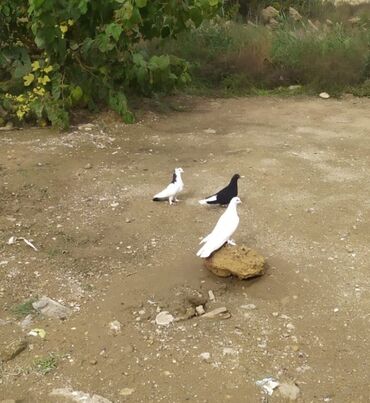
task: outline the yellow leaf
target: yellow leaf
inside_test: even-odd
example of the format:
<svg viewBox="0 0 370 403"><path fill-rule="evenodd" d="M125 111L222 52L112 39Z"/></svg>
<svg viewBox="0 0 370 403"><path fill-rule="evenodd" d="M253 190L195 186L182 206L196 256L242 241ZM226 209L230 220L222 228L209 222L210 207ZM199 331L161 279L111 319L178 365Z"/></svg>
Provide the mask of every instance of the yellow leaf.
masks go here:
<svg viewBox="0 0 370 403"><path fill-rule="evenodd" d="M25 114L25 111L19 110L17 110L16 114L19 119L22 120Z"/></svg>
<svg viewBox="0 0 370 403"><path fill-rule="evenodd" d="M67 22L69 26L72 26L74 24L74 20L70 19L69 18Z"/></svg>
<svg viewBox="0 0 370 403"><path fill-rule="evenodd" d="M61 31L63 34L67 32L68 30L68 26L66 25L61 24L60 27L59 25Z"/></svg>
<svg viewBox="0 0 370 403"><path fill-rule="evenodd" d="M53 66L50 65L50 66L45 67L44 70L45 73L49 73L49 72L53 71Z"/></svg>
<svg viewBox="0 0 370 403"><path fill-rule="evenodd" d="M32 73L28 73L30 74L24 76L23 78L24 80L24 84L25 86L29 86L34 80L35 77L34 76Z"/></svg>
<svg viewBox="0 0 370 403"><path fill-rule="evenodd" d="M42 77L40 77L38 78L38 82L43 85L45 85L49 82L51 81L49 77L46 75Z"/></svg>
<svg viewBox="0 0 370 403"><path fill-rule="evenodd" d="M39 61L36 61L31 64L32 68L32 71L37 71L40 67Z"/></svg>

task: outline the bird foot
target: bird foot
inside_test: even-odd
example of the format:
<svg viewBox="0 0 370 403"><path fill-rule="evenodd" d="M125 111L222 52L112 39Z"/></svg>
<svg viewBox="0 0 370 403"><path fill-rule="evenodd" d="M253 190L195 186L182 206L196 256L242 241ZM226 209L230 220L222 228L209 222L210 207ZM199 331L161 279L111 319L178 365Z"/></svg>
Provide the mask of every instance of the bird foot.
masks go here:
<svg viewBox="0 0 370 403"><path fill-rule="evenodd" d="M236 244L234 240L228 240L227 242L229 245L236 246Z"/></svg>

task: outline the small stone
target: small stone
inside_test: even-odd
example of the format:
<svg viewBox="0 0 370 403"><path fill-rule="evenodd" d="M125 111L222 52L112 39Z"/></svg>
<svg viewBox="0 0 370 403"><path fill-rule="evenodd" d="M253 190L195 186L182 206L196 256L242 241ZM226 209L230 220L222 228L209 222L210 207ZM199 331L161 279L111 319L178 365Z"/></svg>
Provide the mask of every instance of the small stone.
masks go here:
<svg viewBox="0 0 370 403"><path fill-rule="evenodd" d="M87 170L92 168L92 164L91 163L87 163L84 167L84 169L86 169Z"/></svg>
<svg viewBox="0 0 370 403"><path fill-rule="evenodd" d="M339 312L339 308L334 308L333 312L334 310L334 314L335 313Z"/></svg>
<svg viewBox="0 0 370 403"><path fill-rule="evenodd" d="M157 325L162 326L167 326L174 321L174 317L168 312L167 311L163 311L159 313L158 314L155 320Z"/></svg>
<svg viewBox="0 0 370 403"><path fill-rule="evenodd" d="M215 296L212 290L209 290L208 292L209 300L212 302L216 301L215 300Z"/></svg>
<svg viewBox="0 0 370 403"><path fill-rule="evenodd" d="M325 92L321 92L319 95L320 98L325 99L329 99L330 97L330 95L329 94Z"/></svg>
<svg viewBox="0 0 370 403"><path fill-rule="evenodd" d="M294 330L295 328L295 327L292 323L288 323L286 326L287 329L290 330Z"/></svg>
<svg viewBox="0 0 370 403"><path fill-rule="evenodd" d="M224 347L223 350L223 356L229 355L233 356L238 355L238 351L230 347Z"/></svg>
<svg viewBox="0 0 370 403"><path fill-rule="evenodd" d="M89 364L90 362L90 365L97 365L97 360L95 359L91 360L90 360Z"/></svg>
<svg viewBox="0 0 370 403"><path fill-rule="evenodd" d="M11 342L3 347L0 347L0 360L4 362L8 362L8 361L12 360L27 348L28 344L26 340L24 339L16 339Z"/></svg>
<svg viewBox="0 0 370 403"><path fill-rule="evenodd" d="M216 130L215 129L207 128L209 129L205 129L204 132L208 134L216 134Z"/></svg>
<svg viewBox="0 0 370 403"><path fill-rule="evenodd" d="M300 392L300 390L298 386L293 383L281 383L278 389L278 391L282 397L291 401L294 401L298 399Z"/></svg>
<svg viewBox="0 0 370 403"><path fill-rule="evenodd" d="M117 320L115 320L109 323L109 328L110 334L115 335L121 333L121 323Z"/></svg>
<svg viewBox="0 0 370 403"><path fill-rule="evenodd" d="M274 317L278 317L279 315L279 313L277 312L273 312L272 315Z"/></svg>
<svg viewBox="0 0 370 403"><path fill-rule="evenodd" d="M208 362L209 362L211 356L209 352L204 352L199 355L199 356L203 361Z"/></svg>
<svg viewBox="0 0 370 403"><path fill-rule="evenodd" d="M126 388L121 389L119 393L122 396L129 396L133 394L135 390L136 389L126 387Z"/></svg>
<svg viewBox="0 0 370 403"><path fill-rule="evenodd" d="M204 314L205 312L205 311L202 305L200 305L195 308L198 315L200 316Z"/></svg>
<svg viewBox="0 0 370 403"><path fill-rule="evenodd" d="M241 307L242 309L251 310L255 310L257 308L255 304L245 304L247 305L242 305Z"/></svg>

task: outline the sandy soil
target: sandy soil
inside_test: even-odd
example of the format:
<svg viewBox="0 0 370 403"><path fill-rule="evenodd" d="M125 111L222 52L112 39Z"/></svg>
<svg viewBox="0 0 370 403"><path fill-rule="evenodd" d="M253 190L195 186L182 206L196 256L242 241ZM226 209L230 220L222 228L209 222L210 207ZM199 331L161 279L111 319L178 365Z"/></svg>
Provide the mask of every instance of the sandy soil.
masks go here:
<svg viewBox="0 0 370 403"><path fill-rule="evenodd" d="M61 134L46 130L0 132L0 350L23 336L29 344L25 351L0 367L0 398L31 402L52 402L51 390L66 387L103 396L113 402L282 402L278 389L269 398L254 382L271 375L281 382L295 382L300 390L300 402L369 402L370 361L369 344L370 300L369 282L370 100L345 100L250 98L221 100L205 99L172 99L173 111L146 110L138 124L126 126L108 114L96 118L91 126ZM234 239L260 251L269 261L266 276L253 280L220 279L202 268L202 261L195 256L200 238L211 229L224 209L201 206L196 201L222 187L236 171L245 177L240 182L240 225ZM71 308L74 313L65 321L34 315L31 323L22 327L13 310L17 304L45 295ZM232 318L208 320L198 316L162 328L153 321L160 309L179 317L192 305L205 301L211 289L217 301L205 303L206 312L225 305ZM177 206L151 202L151 196L167 184L176 165L184 168L185 189ZM46 375L40 372L34 362L52 355L56 365ZM26 237L39 249L37 253L22 241L8 246L10 236ZM109 322L117 319L122 325L120 334L110 335ZM45 339L26 335L33 327L46 330ZM207 352L211 355L205 361L200 354Z"/></svg>

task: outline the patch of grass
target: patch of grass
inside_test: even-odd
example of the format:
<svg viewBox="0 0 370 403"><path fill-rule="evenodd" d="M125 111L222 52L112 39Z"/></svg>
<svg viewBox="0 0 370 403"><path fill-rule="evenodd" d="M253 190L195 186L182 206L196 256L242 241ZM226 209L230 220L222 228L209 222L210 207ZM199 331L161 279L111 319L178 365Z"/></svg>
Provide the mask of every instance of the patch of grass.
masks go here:
<svg viewBox="0 0 370 403"><path fill-rule="evenodd" d="M357 94L366 94L368 90L364 82L370 78L370 8L361 8L336 7L327 4L322 8L326 18L333 18L328 23L325 19L318 22L315 18L316 30L305 16L301 21L295 22L284 13L289 5L295 6L307 16L317 16L320 1L309 7L303 2L285 1L277 29L266 26L219 19L204 23L198 28L180 35L174 40L152 43L144 45L149 53L169 53L190 61L193 81L186 91L192 94L205 95L238 96L243 95L274 92L284 95L315 94L324 91L336 96L352 87ZM361 11L361 22L353 24L347 20ZM300 89L292 91L285 89L292 85L301 85Z"/></svg>
<svg viewBox="0 0 370 403"><path fill-rule="evenodd" d="M27 316L28 315L36 312L32 305L36 300L37 299L30 299L20 304L18 304L12 307L11 312L19 319L20 319Z"/></svg>
<svg viewBox="0 0 370 403"><path fill-rule="evenodd" d="M34 368L39 372L44 375L45 375L50 372L56 368L57 368L58 362L57 357L52 354L47 355L49 356L39 358L34 361Z"/></svg>

